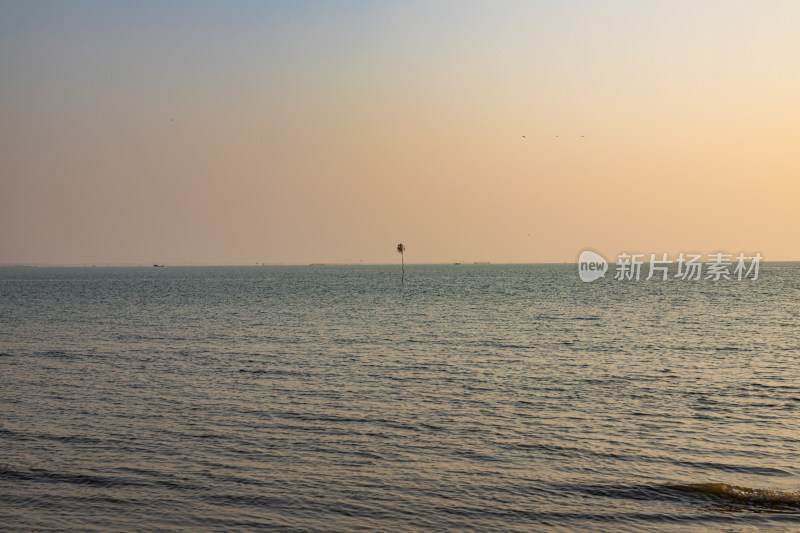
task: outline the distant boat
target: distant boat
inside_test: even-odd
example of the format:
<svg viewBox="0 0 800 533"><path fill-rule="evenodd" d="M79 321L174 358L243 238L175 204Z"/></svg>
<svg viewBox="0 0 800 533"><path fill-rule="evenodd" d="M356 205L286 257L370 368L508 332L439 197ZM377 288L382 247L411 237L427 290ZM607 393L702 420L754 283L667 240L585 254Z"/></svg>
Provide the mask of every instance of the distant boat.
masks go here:
<svg viewBox="0 0 800 533"><path fill-rule="evenodd" d="M457 265L461 265L461 263L459 262L455 262L452 264Z"/></svg>
<svg viewBox="0 0 800 533"><path fill-rule="evenodd" d="M154 264L153 267L157 267L158 268L166 266L164 264L158 265L159 264Z"/></svg>

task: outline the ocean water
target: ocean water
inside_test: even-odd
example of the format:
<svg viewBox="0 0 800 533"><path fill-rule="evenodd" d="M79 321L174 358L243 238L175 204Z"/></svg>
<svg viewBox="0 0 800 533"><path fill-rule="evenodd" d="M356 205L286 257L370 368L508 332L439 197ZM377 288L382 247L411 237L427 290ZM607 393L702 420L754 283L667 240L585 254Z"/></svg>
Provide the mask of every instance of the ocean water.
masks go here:
<svg viewBox="0 0 800 533"><path fill-rule="evenodd" d="M576 265L470 265L406 266L403 285L398 266L331 266L191 268L0 268L0 518L2 531L566 531L800 531L800 264L766 263L756 281L579 281Z"/></svg>

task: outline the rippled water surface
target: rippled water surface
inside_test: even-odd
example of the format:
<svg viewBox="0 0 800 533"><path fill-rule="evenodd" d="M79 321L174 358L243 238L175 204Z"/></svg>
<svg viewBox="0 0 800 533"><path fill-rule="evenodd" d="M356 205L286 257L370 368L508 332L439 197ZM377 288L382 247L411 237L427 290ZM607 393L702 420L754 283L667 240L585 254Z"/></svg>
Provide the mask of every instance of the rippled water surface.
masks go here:
<svg viewBox="0 0 800 533"><path fill-rule="evenodd" d="M766 264L757 281L579 281L575 265L485 265L407 266L404 286L396 266L337 266L214 268L1 268L0 279L0 508L4 531L491 531L799 531L800 520L800 264Z"/></svg>

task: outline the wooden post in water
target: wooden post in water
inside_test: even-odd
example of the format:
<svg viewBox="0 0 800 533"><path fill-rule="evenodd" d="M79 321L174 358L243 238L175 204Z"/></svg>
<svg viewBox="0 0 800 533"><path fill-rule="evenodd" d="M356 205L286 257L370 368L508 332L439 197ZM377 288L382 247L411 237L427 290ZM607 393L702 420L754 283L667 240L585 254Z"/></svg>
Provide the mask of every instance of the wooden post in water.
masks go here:
<svg viewBox="0 0 800 533"><path fill-rule="evenodd" d="M397 246L397 250L401 255L401 283L404 283L404 256L405 246L401 243L400 242Z"/></svg>

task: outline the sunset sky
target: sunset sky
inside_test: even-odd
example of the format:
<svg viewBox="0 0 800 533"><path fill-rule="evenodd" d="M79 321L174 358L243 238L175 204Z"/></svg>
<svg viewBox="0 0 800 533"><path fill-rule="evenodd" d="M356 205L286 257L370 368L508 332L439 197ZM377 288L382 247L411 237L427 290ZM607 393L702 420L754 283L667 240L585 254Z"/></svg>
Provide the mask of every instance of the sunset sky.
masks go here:
<svg viewBox="0 0 800 533"><path fill-rule="evenodd" d="M800 2L609 1L413 2L0 1L0 263L71 264L125 264L386 263L398 261L397 242L406 243L406 262L572 262L588 247L612 258L619 252L759 252L768 260L800 260Z"/></svg>

